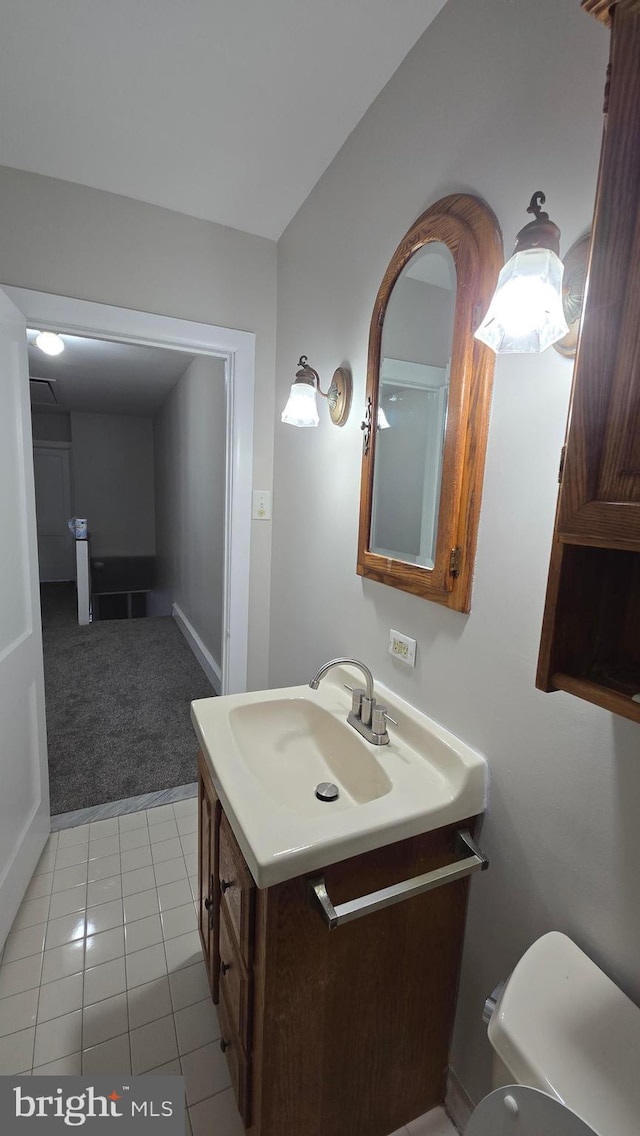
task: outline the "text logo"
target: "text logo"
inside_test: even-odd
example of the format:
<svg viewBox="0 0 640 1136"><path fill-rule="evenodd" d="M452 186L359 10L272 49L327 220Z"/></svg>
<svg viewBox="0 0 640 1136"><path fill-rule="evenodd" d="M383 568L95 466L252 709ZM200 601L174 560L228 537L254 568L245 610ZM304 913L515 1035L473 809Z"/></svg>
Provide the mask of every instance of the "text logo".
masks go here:
<svg viewBox="0 0 640 1136"><path fill-rule="evenodd" d="M184 1136L184 1079L177 1076L150 1076L130 1077L122 1084L109 1077L84 1078L77 1076L0 1077L0 1133L4 1136L47 1136L81 1127L87 1135L100 1132L104 1136L117 1132L118 1136L143 1136L147 1133L157 1136Z"/></svg>

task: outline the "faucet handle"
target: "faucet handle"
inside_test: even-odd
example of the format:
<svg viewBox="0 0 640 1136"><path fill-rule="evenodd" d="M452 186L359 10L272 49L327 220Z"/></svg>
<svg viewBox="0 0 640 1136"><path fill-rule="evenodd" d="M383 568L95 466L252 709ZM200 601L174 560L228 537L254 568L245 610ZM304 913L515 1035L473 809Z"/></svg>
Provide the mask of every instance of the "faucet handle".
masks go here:
<svg viewBox="0 0 640 1136"><path fill-rule="evenodd" d="M387 714L387 706L376 704L373 709L372 720L372 729L375 734L379 735L383 735L387 732L386 725L387 721L397 726L397 722Z"/></svg>
<svg viewBox="0 0 640 1136"><path fill-rule="evenodd" d="M362 702L366 691L362 688L355 688L347 684L344 684L346 689L352 694L352 702L351 711L354 716L359 719L361 718Z"/></svg>

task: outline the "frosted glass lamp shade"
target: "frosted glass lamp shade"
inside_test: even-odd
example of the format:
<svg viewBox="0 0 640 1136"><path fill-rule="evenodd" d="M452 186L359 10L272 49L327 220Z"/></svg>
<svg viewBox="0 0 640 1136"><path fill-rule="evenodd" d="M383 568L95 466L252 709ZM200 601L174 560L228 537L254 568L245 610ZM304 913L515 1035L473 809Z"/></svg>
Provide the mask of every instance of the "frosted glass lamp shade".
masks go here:
<svg viewBox="0 0 640 1136"><path fill-rule="evenodd" d="M306 382L294 382L286 405L281 416L281 422L299 427L317 427L319 423L315 387Z"/></svg>
<svg viewBox="0 0 640 1136"><path fill-rule="evenodd" d="M530 353L541 352L567 334L568 328L563 312L562 295L563 264L555 253L549 248L529 248L515 253L500 272L496 289L487 314L475 333L476 337L498 353Z"/></svg>

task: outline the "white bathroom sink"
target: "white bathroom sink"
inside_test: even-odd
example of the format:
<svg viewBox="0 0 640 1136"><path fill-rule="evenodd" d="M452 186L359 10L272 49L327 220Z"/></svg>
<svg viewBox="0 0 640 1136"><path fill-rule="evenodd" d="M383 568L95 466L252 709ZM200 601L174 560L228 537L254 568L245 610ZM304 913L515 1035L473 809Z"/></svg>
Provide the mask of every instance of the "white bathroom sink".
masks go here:
<svg viewBox="0 0 640 1136"><path fill-rule="evenodd" d="M359 674L338 666L325 677L316 691L304 686L198 700L191 704L192 720L221 801L258 887L267 887L346 858L483 812L488 771L485 760L453 735L376 682L376 695L398 724L389 726L390 743L374 747L346 722L351 700L343 683L353 684ZM340 793L334 802L319 800L314 792L321 781L335 783Z"/></svg>
<svg viewBox="0 0 640 1136"><path fill-rule="evenodd" d="M244 760L275 805L285 807L299 815L318 816L318 802L314 792L316 785L323 782L337 783L340 793L332 808L340 810L363 804L380 797L392 790L392 783L376 753L377 747L364 743L359 734L310 697L289 697L257 701L232 707L228 717L231 734Z"/></svg>

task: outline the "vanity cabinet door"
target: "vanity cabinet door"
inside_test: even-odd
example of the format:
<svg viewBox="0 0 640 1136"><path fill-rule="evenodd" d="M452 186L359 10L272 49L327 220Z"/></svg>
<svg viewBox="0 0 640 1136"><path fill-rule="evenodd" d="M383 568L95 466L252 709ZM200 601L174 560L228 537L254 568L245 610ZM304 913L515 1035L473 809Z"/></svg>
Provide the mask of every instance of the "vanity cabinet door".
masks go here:
<svg viewBox="0 0 640 1136"><path fill-rule="evenodd" d="M199 753L198 760L199 813L199 903L198 918L200 935L213 999L217 1004L219 993L219 946L218 941L219 893L217 863L218 859L218 837L221 808L203 757Z"/></svg>
<svg viewBox="0 0 640 1136"><path fill-rule="evenodd" d="M226 915L222 909L219 924L220 939L219 943L220 955L220 1000L224 1002L235 1032L240 1040L246 1053L250 1053L251 1037L251 1003L252 981L239 954L232 934L227 925Z"/></svg>
<svg viewBox="0 0 640 1136"><path fill-rule="evenodd" d="M250 1061L236 1033L226 1006L224 997L221 997L218 1009L218 1014L221 1033L220 1046L226 1058L230 1077L240 1115L246 1128L250 1128L251 1120L250 1072Z"/></svg>
<svg viewBox="0 0 640 1136"><path fill-rule="evenodd" d="M251 966L253 949L253 920L255 884L224 812L221 818L219 840L219 874L221 902L238 943L241 955L247 967Z"/></svg>
<svg viewBox="0 0 640 1136"><path fill-rule="evenodd" d="M220 811L218 830L216 885L219 898L216 945L218 972L217 976L218 1010L221 1033L221 1048L226 1057L230 1076L240 1114L247 1129L251 1120L251 1060L253 993L254 980L251 965L254 953L254 928L255 884L224 812Z"/></svg>

